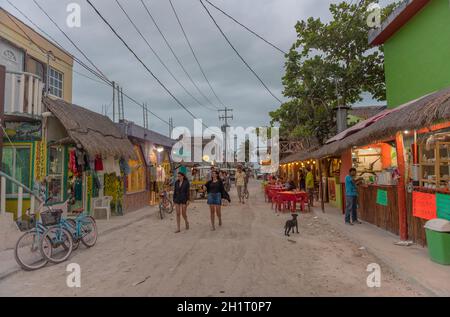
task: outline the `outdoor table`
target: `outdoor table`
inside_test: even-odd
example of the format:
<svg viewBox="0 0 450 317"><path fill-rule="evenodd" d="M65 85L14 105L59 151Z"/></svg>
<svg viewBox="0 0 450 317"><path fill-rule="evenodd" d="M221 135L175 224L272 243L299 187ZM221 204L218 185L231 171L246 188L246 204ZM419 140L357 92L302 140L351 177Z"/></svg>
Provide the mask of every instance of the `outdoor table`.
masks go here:
<svg viewBox="0 0 450 317"><path fill-rule="evenodd" d="M302 191L297 192L291 191L281 191L276 194L277 206L278 210L281 211L281 204L288 203L291 205L291 211L295 213L296 207L296 203L300 201L301 207L301 211L304 211L304 205L307 200L308 202L308 195L306 192Z"/></svg>
<svg viewBox="0 0 450 317"><path fill-rule="evenodd" d="M265 194L266 197L268 202L272 202L272 198L273 198L275 194L281 191L285 190L285 188L281 187L266 187Z"/></svg>

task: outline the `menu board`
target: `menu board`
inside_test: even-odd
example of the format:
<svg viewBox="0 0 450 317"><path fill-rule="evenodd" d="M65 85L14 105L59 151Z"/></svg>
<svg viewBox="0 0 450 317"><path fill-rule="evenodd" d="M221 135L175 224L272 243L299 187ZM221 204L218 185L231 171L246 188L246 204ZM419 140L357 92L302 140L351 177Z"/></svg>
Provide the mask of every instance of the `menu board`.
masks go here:
<svg viewBox="0 0 450 317"><path fill-rule="evenodd" d="M450 195L443 194L437 193L436 196L436 200L437 214L438 218L447 219L445 220L450 220Z"/></svg>
<svg viewBox="0 0 450 317"><path fill-rule="evenodd" d="M437 217L436 202L436 195L427 193L419 192L413 192L413 216L424 219L429 220L433 219Z"/></svg>
<svg viewBox="0 0 450 317"><path fill-rule="evenodd" d="M385 190L378 189L377 192L377 196L376 203L383 206L388 206L388 202L387 191Z"/></svg>

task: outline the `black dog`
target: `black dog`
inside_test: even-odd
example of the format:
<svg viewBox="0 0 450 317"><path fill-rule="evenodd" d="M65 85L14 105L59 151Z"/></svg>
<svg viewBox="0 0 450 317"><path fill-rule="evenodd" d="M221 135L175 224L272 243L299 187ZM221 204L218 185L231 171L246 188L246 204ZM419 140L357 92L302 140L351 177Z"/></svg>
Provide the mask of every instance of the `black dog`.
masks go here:
<svg viewBox="0 0 450 317"><path fill-rule="evenodd" d="M292 232L293 234L295 230L293 229L296 229L296 233L299 233L298 228L298 223L297 219L298 215L296 214L292 214L293 219L286 221L285 228L285 235L288 236L292 228Z"/></svg>

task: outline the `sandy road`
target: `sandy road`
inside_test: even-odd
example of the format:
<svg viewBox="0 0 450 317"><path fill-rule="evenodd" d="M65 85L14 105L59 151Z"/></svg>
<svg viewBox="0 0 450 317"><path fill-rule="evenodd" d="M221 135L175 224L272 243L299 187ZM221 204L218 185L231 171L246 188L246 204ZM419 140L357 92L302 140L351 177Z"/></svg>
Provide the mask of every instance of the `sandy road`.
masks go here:
<svg viewBox="0 0 450 317"><path fill-rule="evenodd" d="M386 267L382 265L381 288L367 288L366 281L368 274L367 265L377 261L372 255L349 240L324 220L315 218L313 214L300 215L300 233L287 238L283 235L283 224L290 216L286 214L277 215L264 200L259 184L255 180L250 188L251 198L246 205L238 205L232 187L232 205L223 208L223 226L212 232L209 227L209 213L205 201L192 203L188 209L191 229L175 235L175 220L173 216L160 220L156 215L100 237L97 245L88 251L84 248L75 252L69 262L59 265L54 265L35 272L20 272L0 282L0 295L5 296L395 296L418 296L423 295L419 290L398 278ZM75 289L66 287L66 265L71 262L78 263L82 268L81 288Z"/></svg>

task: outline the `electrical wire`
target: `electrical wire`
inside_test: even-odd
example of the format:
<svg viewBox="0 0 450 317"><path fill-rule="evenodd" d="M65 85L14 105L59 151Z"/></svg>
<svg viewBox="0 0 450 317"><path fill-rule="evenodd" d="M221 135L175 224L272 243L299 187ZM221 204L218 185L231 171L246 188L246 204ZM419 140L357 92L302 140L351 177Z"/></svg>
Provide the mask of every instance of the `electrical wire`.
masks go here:
<svg viewBox="0 0 450 317"><path fill-rule="evenodd" d="M199 0L202 5L212 20L219 31L230 46L245 65L259 81L262 85L269 93L275 99L281 104L282 102L268 87L260 77L252 68L246 61L234 46L222 30L202 0Z"/></svg>
<svg viewBox="0 0 450 317"><path fill-rule="evenodd" d="M201 95L203 95L199 88L195 83L192 77L188 72L170 44L154 18L151 13L148 7L144 2L143 0L140 0L147 13L155 26L165 42L172 54L183 71L191 82L194 87L199 91Z"/></svg>
<svg viewBox="0 0 450 317"><path fill-rule="evenodd" d="M209 87L213 93L216 98L223 107L225 107L224 103L221 100L216 93L207 77L203 68L201 65L197 56L186 33L184 28L179 17L175 8L172 2L172 0L169 0L172 10L175 16L182 31L184 37L190 49L199 68Z"/></svg>
<svg viewBox="0 0 450 317"><path fill-rule="evenodd" d="M113 86L112 82L106 79L106 80L99 74L84 63L76 57L76 56L72 55L75 61L83 67L94 74L98 78L102 81L97 80L79 72L72 70L73 72L93 81L110 87L114 87ZM22 11L14 5L8 0L5 0L13 7L23 16L34 26L40 31L47 36L54 42L57 47L66 52L66 51L58 41L57 41L35 23ZM35 46L39 48L46 55L47 51L37 44L12 18L8 13L8 16L14 23ZM139 106L139 107L143 108L143 105L127 94L123 91L123 95L132 102ZM150 113L165 124L169 125L168 121L163 119L155 113L148 109L149 114Z"/></svg>
<svg viewBox="0 0 450 317"><path fill-rule="evenodd" d="M254 35L269 45L285 55L289 54L288 53L274 44L264 38L251 29L240 22L220 8L208 0L205 0L206 2L224 15Z"/></svg>
<svg viewBox="0 0 450 317"><path fill-rule="evenodd" d="M146 70L158 83L176 102L179 106L185 110L189 115L195 119L197 119L197 117L178 99L161 81L151 70L142 60L136 53L118 33L114 28L99 11L93 4L90 0L85 0L92 8L100 18L110 29L114 34L130 52L137 60ZM202 124L207 127L204 123Z"/></svg>
<svg viewBox="0 0 450 317"><path fill-rule="evenodd" d="M37 7L41 10L58 29L74 47L78 50L89 63L102 75L104 79L108 80L107 78L102 72L89 58L72 40L59 26L50 16L39 4L36 0L33 0L33 1Z"/></svg>
<svg viewBox="0 0 450 317"><path fill-rule="evenodd" d="M118 0L114 0L137 32L147 45L152 52L167 71L171 76L182 88L190 97L200 105L209 110L215 111L217 109L212 109L208 107L202 103L189 92L186 88L176 77L169 68L164 62L159 55L150 44L143 34L137 26L133 21L130 16Z"/></svg>

